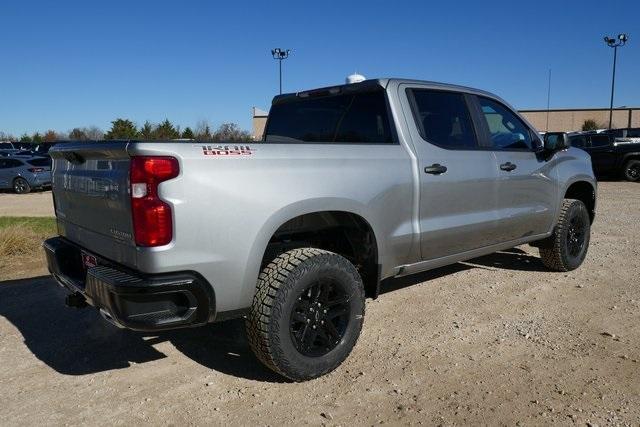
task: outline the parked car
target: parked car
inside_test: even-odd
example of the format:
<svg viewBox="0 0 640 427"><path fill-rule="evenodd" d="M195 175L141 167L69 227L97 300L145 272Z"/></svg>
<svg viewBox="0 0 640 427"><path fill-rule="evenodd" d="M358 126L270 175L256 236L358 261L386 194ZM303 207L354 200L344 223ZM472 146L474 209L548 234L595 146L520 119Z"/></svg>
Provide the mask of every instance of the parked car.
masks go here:
<svg viewBox="0 0 640 427"><path fill-rule="evenodd" d="M601 177L611 176L616 177L620 177L627 180L636 182L640 181L640 141L636 142L632 140L624 141L618 141L616 135L619 133L615 130L612 132L593 134L582 133L570 134L569 137L570 144L574 147L580 148L587 152L591 157L595 174Z"/></svg>
<svg viewBox="0 0 640 427"><path fill-rule="evenodd" d="M17 147L11 142L7 141L2 141L4 142L0 142L0 156L5 157L9 156L16 153L21 150Z"/></svg>
<svg viewBox="0 0 640 427"><path fill-rule="evenodd" d="M543 143L534 128L509 105L491 93L464 87L410 80L382 79L275 96L262 143L109 142L60 144L49 151L53 160L53 188L59 235L44 242L49 269L59 283L71 291L66 303L73 306L94 305L110 323L135 330L157 330L200 325L245 315L249 342L258 359L279 374L297 381L318 377L336 368L350 354L363 326L365 296L376 297L389 280L528 243L539 247L543 263L554 272L578 268L586 256L596 204L596 183L587 153L569 146L564 133L546 133Z"/></svg>
<svg viewBox="0 0 640 427"><path fill-rule="evenodd" d="M0 157L0 189L13 189L15 193L21 194L28 193L33 189L47 187L51 185L51 159L47 158L27 156Z"/></svg>

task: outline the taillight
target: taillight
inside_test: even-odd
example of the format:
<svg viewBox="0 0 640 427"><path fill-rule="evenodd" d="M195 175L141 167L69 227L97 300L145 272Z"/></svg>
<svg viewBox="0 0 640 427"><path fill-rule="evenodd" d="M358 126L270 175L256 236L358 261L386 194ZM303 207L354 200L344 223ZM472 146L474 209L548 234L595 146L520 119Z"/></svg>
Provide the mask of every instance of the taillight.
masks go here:
<svg viewBox="0 0 640 427"><path fill-rule="evenodd" d="M131 186L130 190L134 233L136 245L145 247L166 245L172 240L173 234L172 214L170 206L158 197L158 185L162 182L176 177L179 173L179 164L175 158L162 156L136 156L131 158L130 179Z"/></svg>
<svg viewBox="0 0 640 427"><path fill-rule="evenodd" d="M39 168L35 167L37 168L29 168L28 170L33 173L42 172L46 169L42 168Z"/></svg>

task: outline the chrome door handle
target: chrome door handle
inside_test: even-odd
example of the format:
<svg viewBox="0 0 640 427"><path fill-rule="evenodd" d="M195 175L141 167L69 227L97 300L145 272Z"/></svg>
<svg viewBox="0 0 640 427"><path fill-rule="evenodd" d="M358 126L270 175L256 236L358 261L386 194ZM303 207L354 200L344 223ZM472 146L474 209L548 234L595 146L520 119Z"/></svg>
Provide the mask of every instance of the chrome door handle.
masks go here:
<svg viewBox="0 0 640 427"><path fill-rule="evenodd" d="M500 169L504 171L508 171L508 172L512 171L516 169L517 165L514 164L510 162L506 162L506 163L500 165Z"/></svg>
<svg viewBox="0 0 640 427"><path fill-rule="evenodd" d="M438 175L446 172L447 171L447 167L436 163L435 164L425 167L424 170L425 173L430 174Z"/></svg>

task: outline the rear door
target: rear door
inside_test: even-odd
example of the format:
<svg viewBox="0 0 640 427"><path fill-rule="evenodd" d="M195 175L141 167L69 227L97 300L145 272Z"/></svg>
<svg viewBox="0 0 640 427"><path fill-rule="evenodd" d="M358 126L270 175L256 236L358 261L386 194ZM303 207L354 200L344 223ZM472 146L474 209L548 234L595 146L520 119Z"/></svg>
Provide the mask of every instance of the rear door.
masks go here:
<svg viewBox="0 0 640 427"><path fill-rule="evenodd" d="M496 243L496 171L494 159L490 151L484 150L478 145L477 132L468 109L468 95L459 92L408 85L400 85L400 97L411 137L419 162L419 211L421 254L424 261L460 253Z"/></svg>
<svg viewBox="0 0 640 427"><path fill-rule="evenodd" d="M483 137L487 141L496 160L498 177L497 184L497 198L498 228L500 240L505 242L545 233L550 230L554 220L557 197L557 184L556 169L540 155L535 152L536 147L542 144L538 137L538 133L533 130L508 107L495 99L477 95L475 110L480 117L483 130Z"/></svg>
<svg viewBox="0 0 640 427"><path fill-rule="evenodd" d="M597 134L595 135L590 135L590 145L589 152L591 156L593 168L595 173L601 175L606 175L614 171L616 160L616 156L610 136L605 134Z"/></svg>

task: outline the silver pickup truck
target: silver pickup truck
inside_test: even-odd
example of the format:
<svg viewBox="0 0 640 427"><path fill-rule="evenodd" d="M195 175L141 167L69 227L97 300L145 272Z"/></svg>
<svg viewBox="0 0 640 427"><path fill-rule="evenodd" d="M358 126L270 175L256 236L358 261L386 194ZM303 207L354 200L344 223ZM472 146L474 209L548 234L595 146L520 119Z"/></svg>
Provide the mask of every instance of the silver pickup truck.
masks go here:
<svg viewBox="0 0 640 427"><path fill-rule="evenodd" d="M114 325L137 330L155 330L204 325L210 322L245 316L248 340L257 357L270 368L291 380L306 380L330 372L345 360L357 341L364 319L365 297L375 298L389 279L424 271L526 243L539 247L542 262L553 271L567 271L579 267L586 255L596 202L596 184L588 154L569 146L563 133L547 133L543 141L532 126L499 97L481 90L429 82L394 79L377 79L274 97L262 142L242 144L217 144L194 142L118 142L61 144L52 149L54 200L59 236L44 242L49 269L60 284L71 291L66 302L73 306L93 305Z"/></svg>

